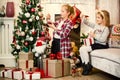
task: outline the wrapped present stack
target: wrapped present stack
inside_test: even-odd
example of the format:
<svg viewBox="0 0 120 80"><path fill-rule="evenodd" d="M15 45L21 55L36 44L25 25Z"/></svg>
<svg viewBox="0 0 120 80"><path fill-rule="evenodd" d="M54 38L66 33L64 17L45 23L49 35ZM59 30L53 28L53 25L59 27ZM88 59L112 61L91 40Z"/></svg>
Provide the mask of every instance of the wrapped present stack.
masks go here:
<svg viewBox="0 0 120 80"><path fill-rule="evenodd" d="M5 69L3 69L0 73L0 77L5 78L9 78L11 80L17 80L15 79L20 80L24 80L22 79L28 80L39 79L40 80L41 78L41 72L36 70L37 69L32 68L35 70L23 70L19 68L8 68L10 69L7 68Z"/></svg>
<svg viewBox="0 0 120 80"><path fill-rule="evenodd" d="M33 68L33 54L30 52L26 53L24 52L20 52L19 54L18 67L25 70L32 68Z"/></svg>

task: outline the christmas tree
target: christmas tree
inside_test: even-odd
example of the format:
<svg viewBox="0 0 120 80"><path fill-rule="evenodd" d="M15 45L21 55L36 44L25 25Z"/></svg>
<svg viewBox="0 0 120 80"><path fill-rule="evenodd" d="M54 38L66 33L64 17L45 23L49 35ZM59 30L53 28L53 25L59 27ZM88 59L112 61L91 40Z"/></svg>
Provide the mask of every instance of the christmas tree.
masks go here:
<svg viewBox="0 0 120 80"><path fill-rule="evenodd" d="M22 3L20 7L21 9L21 11L18 16L17 21L17 25L14 26L13 37L13 41L11 45L13 49L12 53L13 55L18 57L20 51L28 52L30 51L34 53L35 52L34 49L36 41L42 34L42 28L43 20L43 16L41 10L42 12L41 4L40 6L39 0L22 0Z"/></svg>

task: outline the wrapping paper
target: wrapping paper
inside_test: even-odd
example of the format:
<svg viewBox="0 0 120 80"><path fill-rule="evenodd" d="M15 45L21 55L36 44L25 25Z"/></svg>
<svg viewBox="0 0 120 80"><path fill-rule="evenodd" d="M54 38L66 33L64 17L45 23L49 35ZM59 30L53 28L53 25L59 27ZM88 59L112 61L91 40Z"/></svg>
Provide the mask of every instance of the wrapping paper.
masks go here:
<svg viewBox="0 0 120 80"><path fill-rule="evenodd" d="M30 80L36 79L40 79L41 77L41 73L39 72L26 72L25 75L25 79Z"/></svg>
<svg viewBox="0 0 120 80"><path fill-rule="evenodd" d="M9 69L7 73L8 77L8 78L15 79L24 79L24 77L25 71L20 69L10 69L10 71Z"/></svg>
<svg viewBox="0 0 120 80"><path fill-rule="evenodd" d="M11 70L9 69L5 69L0 72L0 77L4 77L2 78L8 77L8 73L7 75L8 70Z"/></svg>
<svg viewBox="0 0 120 80"><path fill-rule="evenodd" d="M47 59L43 59L43 65L46 77L47 76L56 77L60 77L69 75L70 73L70 62L67 60L53 60Z"/></svg>
<svg viewBox="0 0 120 80"><path fill-rule="evenodd" d="M24 69L34 68L33 67L33 60L20 60L19 58L18 63L19 68Z"/></svg>
<svg viewBox="0 0 120 80"><path fill-rule="evenodd" d="M84 45L89 46L93 44L94 44L94 39L92 38L88 38L83 40L84 41Z"/></svg>
<svg viewBox="0 0 120 80"><path fill-rule="evenodd" d="M22 52L20 52L19 55L19 59L22 60L33 60L33 53L29 52L28 53Z"/></svg>

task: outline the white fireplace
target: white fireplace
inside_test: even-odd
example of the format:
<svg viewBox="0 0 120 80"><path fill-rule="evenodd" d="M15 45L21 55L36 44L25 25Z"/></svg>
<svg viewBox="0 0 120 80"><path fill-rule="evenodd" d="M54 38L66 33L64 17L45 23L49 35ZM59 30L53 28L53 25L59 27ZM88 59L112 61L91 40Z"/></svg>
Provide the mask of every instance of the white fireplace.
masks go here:
<svg viewBox="0 0 120 80"><path fill-rule="evenodd" d="M15 67L15 58L11 53L11 48L10 44L12 43L13 36L14 22L14 18L8 18L4 17L6 18L0 18L0 64L4 64L6 68L7 67Z"/></svg>

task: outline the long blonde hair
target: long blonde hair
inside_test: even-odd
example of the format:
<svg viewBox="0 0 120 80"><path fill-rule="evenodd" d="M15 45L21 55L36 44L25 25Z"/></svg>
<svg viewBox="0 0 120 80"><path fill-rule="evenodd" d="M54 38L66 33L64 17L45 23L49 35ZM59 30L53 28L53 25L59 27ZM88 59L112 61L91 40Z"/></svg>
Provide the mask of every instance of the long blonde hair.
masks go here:
<svg viewBox="0 0 120 80"><path fill-rule="evenodd" d="M100 10L102 11L98 11L97 14L99 14L101 16L105 23L105 27L106 25L107 27L110 26L110 17L109 12L105 10Z"/></svg>
<svg viewBox="0 0 120 80"><path fill-rule="evenodd" d="M61 6L64 7L65 7L67 12L71 13L68 15L68 17L72 14L74 14L74 11L73 6L72 8L69 4L65 4Z"/></svg>

